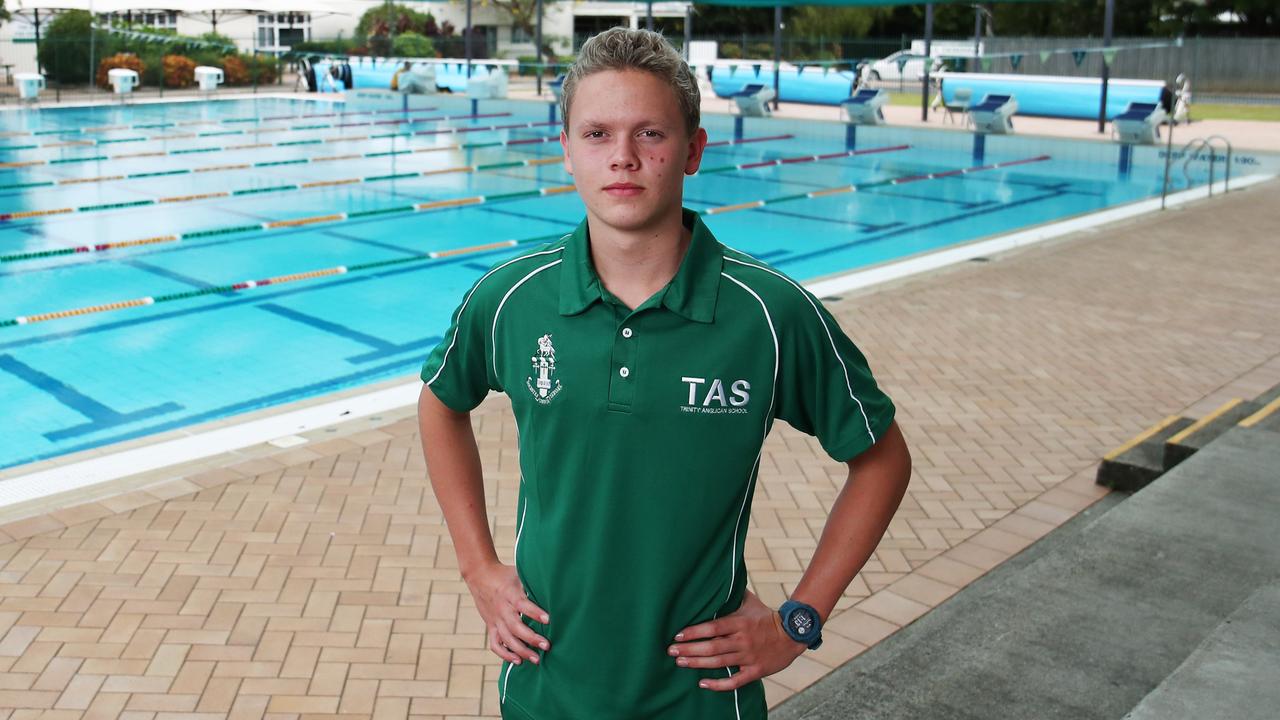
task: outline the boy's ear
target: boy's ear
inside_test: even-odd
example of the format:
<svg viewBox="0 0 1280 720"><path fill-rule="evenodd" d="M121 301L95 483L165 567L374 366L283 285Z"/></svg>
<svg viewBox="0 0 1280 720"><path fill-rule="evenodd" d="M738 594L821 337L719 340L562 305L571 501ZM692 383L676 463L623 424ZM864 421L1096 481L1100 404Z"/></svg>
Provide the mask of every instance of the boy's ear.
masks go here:
<svg viewBox="0 0 1280 720"><path fill-rule="evenodd" d="M708 142L708 137L705 129L699 127L690 139L688 147L688 153L684 170L686 175L693 175L698 171L702 159L703 153Z"/></svg>
<svg viewBox="0 0 1280 720"><path fill-rule="evenodd" d="M565 130L562 129L559 139L563 152L563 163L566 171L571 175L573 175L573 171L571 155L569 148L569 142Z"/></svg>

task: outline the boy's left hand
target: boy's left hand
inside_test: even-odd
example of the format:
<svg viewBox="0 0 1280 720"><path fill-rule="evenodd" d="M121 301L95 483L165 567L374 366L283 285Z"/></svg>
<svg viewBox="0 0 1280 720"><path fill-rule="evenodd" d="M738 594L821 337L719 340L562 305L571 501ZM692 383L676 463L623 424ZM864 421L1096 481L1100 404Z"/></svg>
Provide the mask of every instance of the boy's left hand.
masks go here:
<svg viewBox="0 0 1280 720"><path fill-rule="evenodd" d="M723 679L704 679L698 684L702 688L719 691L730 691L785 669L807 648L790 638L783 630L778 612L768 607L748 590L738 611L718 619L686 628L675 636L676 643L667 648L680 667L711 669L737 666L740 672Z"/></svg>

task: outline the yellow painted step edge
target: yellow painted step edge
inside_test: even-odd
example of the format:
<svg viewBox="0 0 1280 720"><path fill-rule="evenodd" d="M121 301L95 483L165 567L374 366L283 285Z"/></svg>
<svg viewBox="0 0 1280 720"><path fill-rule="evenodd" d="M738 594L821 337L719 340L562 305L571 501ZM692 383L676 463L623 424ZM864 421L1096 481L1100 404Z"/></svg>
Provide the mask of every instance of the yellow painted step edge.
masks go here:
<svg viewBox="0 0 1280 720"><path fill-rule="evenodd" d="M1178 444L1195 432L1206 426L1210 423L1236 406L1242 403L1244 400L1236 398L1227 402L1217 409L1168 439L1167 443L1174 444Z"/></svg>
<svg viewBox="0 0 1280 720"><path fill-rule="evenodd" d="M1179 419L1179 415L1172 415L1167 417L1156 425L1145 431L1109 453L1102 459L1109 461L1113 460L1125 452L1152 437Z"/></svg>
<svg viewBox="0 0 1280 720"><path fill-rule="evenodd" d="M1240 422L1239 425L1243 427L1251 427L1260 422L1273 413L1280 409L1280 396L1253 414Z"/></svg>

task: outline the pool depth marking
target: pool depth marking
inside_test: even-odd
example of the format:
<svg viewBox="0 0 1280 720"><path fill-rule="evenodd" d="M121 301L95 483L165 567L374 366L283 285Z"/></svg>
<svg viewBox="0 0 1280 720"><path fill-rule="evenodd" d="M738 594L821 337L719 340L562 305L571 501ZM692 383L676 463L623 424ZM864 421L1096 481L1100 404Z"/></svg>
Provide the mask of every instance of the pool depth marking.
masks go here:
<svg viewBox="0 0 1280 720"><path fill-rule="evenodd" d="M246 149L367 140L422 135L441 134L515 128L534 127L560 123L543 121L534 123L519 123L507 125L482 126L389 133L374 135L338 135L311 139L202 148L189 148L173 150L55 159L41 159L0 163L0 169L6 169L47 165L59 165L75 163L177 155L210 153ZM420 119L414 122L424 122L501 117L511 116L506 112L471 115L441 116Z"/></svg>
<svg viewBox="0 0 1280 720"><path fill-rule="evenodd" d="M532 238L516 239L381 261L300 272L257 281L248 281L159 296L151 296L67 310L18 317L0 322L0 327L9 327L191 298L217 293L239 292L269 285L315 279L409 262L421 262L483 252L505 247L515 247L549 239L557 239L563 235L545 235ZM941 172L914 175L754 201L704 209L698 214L711 215L761 207L771 204L838 194L874 187L905 184L1009 167L1050 160L1050 156L1042 155L1037 157ZM476 204L486 201L483 196L418 204L415 209L427 210ZM264 226L287 227L345 219L347 213L262 224ZM573 185L507 194L501 197L557 194L576 190ZM368 215L385 211L363 211Z"/></svg>

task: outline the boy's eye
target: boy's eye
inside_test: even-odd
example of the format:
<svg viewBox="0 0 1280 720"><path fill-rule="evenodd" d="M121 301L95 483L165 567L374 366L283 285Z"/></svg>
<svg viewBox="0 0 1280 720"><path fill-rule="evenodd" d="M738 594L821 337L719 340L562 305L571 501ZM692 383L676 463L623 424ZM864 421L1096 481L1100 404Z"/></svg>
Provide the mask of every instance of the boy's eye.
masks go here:
<svg viewBox="0 0 1280 720"><path fill-rule="evenodd" d="M654 130L645 130L640 133L643 137L650 138L658 138L662 136L661 132Z"/></svg>
<svg viewBox="0 0 1280 720"><path fill-rule="evenodd" d="M593 131L589 131L585 134L585 138L596 139L600 138L604 136L604 132L599 130L594 130Z"/></svg>

